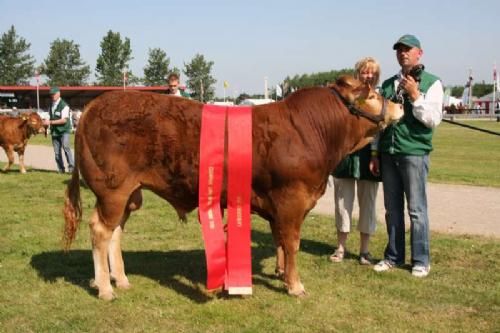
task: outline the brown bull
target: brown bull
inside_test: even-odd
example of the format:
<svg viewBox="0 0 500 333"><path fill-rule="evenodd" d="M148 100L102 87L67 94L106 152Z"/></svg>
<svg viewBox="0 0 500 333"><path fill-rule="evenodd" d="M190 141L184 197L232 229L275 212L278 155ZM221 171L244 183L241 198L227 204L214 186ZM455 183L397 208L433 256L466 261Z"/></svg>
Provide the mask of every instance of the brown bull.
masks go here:
<svg viewBox="0 0 500 333"><path fill-rule="evenodd" d="M115 279L117 287L129 288L129 282L125 274L120 244L122 230L131 212L140 208L142 201L141 189L149 189L169 202L176 210L180 218L197 207L200 125L202 104L191 100L165 95L129 91L107 93L92 101L82 116L76 136L76 165L67 192L65 207L65 238L66 250L70 246L81 218L81 206L79 190L79 172L98 199L90 222L95 273L95 286L99 289L99 298L110 299L114 297L110 279ZM331 88L312 88L299 90L281 102L253 107L253 154L251 210L269 221L277 251L277 272L283 275L289 294L300 295L305 292L297 271L296 258L299 247L301 225L305 217L325 191L328 176L344 156L368 143L380 128L400 118L403 112L399 105L385 101L371 89L350 77L342 77ZM367 114L361 116L352 114L346 105L351 106L351 111L361 111ZM221 204L225 206L225 193Z"/></svg>
<svg viewBox="0 0 500 333"><path fill-rule="evenodd" d="M0 116L0 145L5 151L8 159L8 163L3 169L4 172L8 171L14 162L14 152L17 152L19 157L20 173L27 173L24 164L24 154L27 143L30 137L39 133L46 133L46 129L43 125L43 122L41 118L36 112L33 112L28 114L24 114L19 117L4 116Z"/></svg>

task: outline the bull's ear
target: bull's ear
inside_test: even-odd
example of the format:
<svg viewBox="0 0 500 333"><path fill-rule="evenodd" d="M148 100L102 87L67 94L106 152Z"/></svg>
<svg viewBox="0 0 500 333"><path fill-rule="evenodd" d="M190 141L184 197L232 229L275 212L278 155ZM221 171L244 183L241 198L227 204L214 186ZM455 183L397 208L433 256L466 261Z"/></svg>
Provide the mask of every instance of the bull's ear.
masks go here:
<svg viewBox="0 0 500 333"><path fill-rule="evenodd" d="M345 88L352 88L355 80L352 76L345 75L341 75L335 82L337 86Z"/></svg>

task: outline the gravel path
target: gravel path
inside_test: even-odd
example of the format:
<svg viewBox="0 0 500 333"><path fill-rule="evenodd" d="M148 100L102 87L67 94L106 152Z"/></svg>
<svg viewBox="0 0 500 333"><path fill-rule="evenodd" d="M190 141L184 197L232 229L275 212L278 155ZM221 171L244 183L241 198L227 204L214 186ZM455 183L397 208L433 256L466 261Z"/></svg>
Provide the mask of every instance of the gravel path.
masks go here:
<svg viewBox="0 0 500 333"><path fill-rule="evenodd" d="M500 238L500 188L439 184L429 183L428 190L430 224L431 230L445 233L479 235ZM28 145L25 154L25 163L29 171L29 166L36 169L55 170L56 166L52 147L33 145ZM318 202L312 213L334 216L333 193L333 188L328 186L325 194ZM377 198L377 217L379 221L384 221L384 215L382 185L380 186ZM6 156L2 148L0 155L0 161L5 162ZM355 203L354 215L357 216L358 207Z"/></svg>

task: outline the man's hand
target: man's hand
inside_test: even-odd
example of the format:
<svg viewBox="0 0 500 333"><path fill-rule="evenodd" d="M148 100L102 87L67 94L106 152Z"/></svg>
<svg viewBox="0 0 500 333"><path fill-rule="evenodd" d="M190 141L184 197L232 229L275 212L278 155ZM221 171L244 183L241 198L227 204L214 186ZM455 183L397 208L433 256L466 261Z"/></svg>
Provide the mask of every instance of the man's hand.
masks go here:
<svg viewBox="0 0 500 333"><path fill-rule="evenodd" d="M409 75L405 75L403 79L401 80L400 85L407 93L412 102L416 100L420 95L420 91L418 89L418 84L414 79L413 77Z"/></svg>
<svg viewBox="0 0 500 333"><path fill-rule="evenodd" d="M371 173L375 176L379 176L380 174L380 162L378 156L372 156L370 161L369 164L369 169Z"/></svg>
<svg viewBox="0 0 500 333"><path fill-rule="evenodd" d="M49 126L50 124L50 120L45 119L46 120L43 120L44 127L45 126Z"/></svg>

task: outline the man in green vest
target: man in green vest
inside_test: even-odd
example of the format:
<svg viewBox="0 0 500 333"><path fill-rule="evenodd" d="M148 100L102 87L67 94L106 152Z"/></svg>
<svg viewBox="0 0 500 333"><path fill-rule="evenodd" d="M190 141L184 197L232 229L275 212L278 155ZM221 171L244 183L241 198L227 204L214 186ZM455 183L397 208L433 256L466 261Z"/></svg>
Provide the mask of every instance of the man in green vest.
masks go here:
<svg viewBox="0 0 500 333"><path fill-rule="evenodd" d="M70 110L67 104L60 96L60 91L59 87L53 87L50 89L50 93L52 100L52 104L50 110L49 109L50 120L46 120L46 125L50 125L50 129L52 138L52 142L55 154L55 159L59 173L64 173L65 169L61 149L64 151L66 158L68 169L68 173L72 173L74 166L74 162L69 140L71 131Z"/></svg>
<svg viewBox="0 0 500 333"><path fill-rule="evenodd" d="M404 115L400 122L387 128L381 135L379 143L380 165L384 190L384 199L388 237L388 241L384 254L384 259L374 266L375 271L382 272L403 264L405 260L405 241L404 202L406 197L408 210L410 217L410 235L412 275L416 277L426 277L430 271L429 226L426 185L429 168L429 154L432 150L432 140L434 129L442 120L443 87L439 78L427 72L419 62L423 52L420 42L414 35L403 35L393 46L401 69L399 73L383 82L381 92L384 97L403 104L404 108Z"/></svg>

